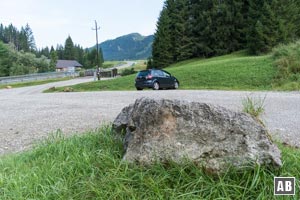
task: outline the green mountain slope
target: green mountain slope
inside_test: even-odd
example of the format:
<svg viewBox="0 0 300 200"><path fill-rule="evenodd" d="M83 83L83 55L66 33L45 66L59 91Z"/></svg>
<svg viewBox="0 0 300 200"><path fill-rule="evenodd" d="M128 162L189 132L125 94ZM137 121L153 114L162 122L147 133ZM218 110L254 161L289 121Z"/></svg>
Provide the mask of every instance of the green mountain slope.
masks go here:
<svg viewBox="0 0 300 200"><path fill-rule="evenodd" d="M134 33L126 35L117 38L113 40L108 40L98 45L102 48L103 55L105 60L131 60L146 59L151 55L152 51L153 35L147 36L143 36L138 33Z"/></svg>

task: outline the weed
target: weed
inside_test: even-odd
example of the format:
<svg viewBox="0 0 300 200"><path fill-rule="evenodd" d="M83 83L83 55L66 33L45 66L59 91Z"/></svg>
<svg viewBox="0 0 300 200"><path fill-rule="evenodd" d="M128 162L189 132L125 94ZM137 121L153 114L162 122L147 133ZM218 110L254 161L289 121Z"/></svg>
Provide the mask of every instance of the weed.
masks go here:
<svg viewBox="0 0 300 200"><path fill-rule="evenodd" d="M259 97L257 98L256 98L249 96L245 96L247 97L242 100L243 110L243 112L245 112L249 114L254 117L254 118L259 119L262 114L264 113L265 109L264 110L265 104L264 105L266 97L265 95L264 98Z"/></svg>

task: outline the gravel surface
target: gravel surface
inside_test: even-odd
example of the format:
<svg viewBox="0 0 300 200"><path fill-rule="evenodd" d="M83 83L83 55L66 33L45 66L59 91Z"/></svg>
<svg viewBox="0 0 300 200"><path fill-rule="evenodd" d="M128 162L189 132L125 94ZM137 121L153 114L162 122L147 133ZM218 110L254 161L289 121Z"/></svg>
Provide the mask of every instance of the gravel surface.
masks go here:
<svg viewBox="0 0 300 200"><path fill-rule="evenodd" d="M262 98L266 95L265 107L266 111L263 116L263 120L274 137L294 146L300 146L299 138L300 134L300 92L252 92L229 91L185 90L164 90L158 91L146 90L142 91L108 92L59 93L42 93L40 92L53 86L61 86L75 84L81 82L91 81L92 79L83 78L31 87L0 90L0 154L21 151L30 147L37 141L46 137L60 129L65 135L77 134L100 127L101 124L111 122L115 118L122 108L135 101L135 99L142 97L177 99L191 101L196 101L210 103L220 105L233 110L241 111L242 107L241 101L248 95Z"/></svg>

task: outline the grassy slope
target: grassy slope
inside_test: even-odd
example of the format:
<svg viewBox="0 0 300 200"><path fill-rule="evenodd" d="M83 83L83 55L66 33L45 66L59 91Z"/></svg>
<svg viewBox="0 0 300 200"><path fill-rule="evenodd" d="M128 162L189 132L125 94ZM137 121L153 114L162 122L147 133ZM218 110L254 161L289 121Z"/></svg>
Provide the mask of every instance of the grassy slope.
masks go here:
<svg viewBox="0 0 300 200"><path fill-rule="evenodd" d="M276 72L274 67L272 65L272 60L270 56L245 56L242 51L234 54L223 56L207 59L198 59L185 61L172 65L165 69L178 78L180 82L180 89L212 89L245 90L268 90L272 89L272 81ZM80 84L72 87L77 91L90 91L113 90L135 90L134 83L135 75L131 75L117 79L105 81Z"/></svg>
<svg viewBox="0 0 300 200"><path fill-rule="evenodd" d="M266 90L271 89L271 84L275 71L272 65L272 62L270 56L261 56L257 57L251 56L246 56L239 54L230 55L204 60L196 60L183 63L179 63L173 66L169 70L170 72L177 76L181 83L182 88L187 89L226 89L249 90Z"/></svg>
<svg viewBox="0 0 300 200"><path fill-rule="evenodd" d="M163 165L157 164L151 167L140 167L122 162L122 146L120 140L116 140L107 127L92 133L87 133L82 136L74 136L68 139L57 136L33 150L15 155L0 157L0 199L156 199L252 199L293 199L289 197L273 197L273 176L298 176L300 172L300 150L293 149L281 146L284 166L278 170L269 170L263 167L257 167L253 169L247 169L239 173L231 169L226 174L214 177L203 172L201 168L191 163L187 163L180 166L172 163ZM300 193L296 192L295 200L299 198ZM299 186L298 181L296 188Z"/></svg>

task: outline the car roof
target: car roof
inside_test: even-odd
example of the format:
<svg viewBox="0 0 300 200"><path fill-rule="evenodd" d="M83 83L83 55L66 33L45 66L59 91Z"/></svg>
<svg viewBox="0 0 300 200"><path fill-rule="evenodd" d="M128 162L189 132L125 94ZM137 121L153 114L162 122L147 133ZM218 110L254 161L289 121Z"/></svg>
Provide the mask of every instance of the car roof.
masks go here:
<svg viewBox="0 0 300 200"><path fill-rule="evenodd" d="M150 71L157 70L167 72L165 70L161 69L152 68L152 69L141 70L141 72Z"/></svg>

